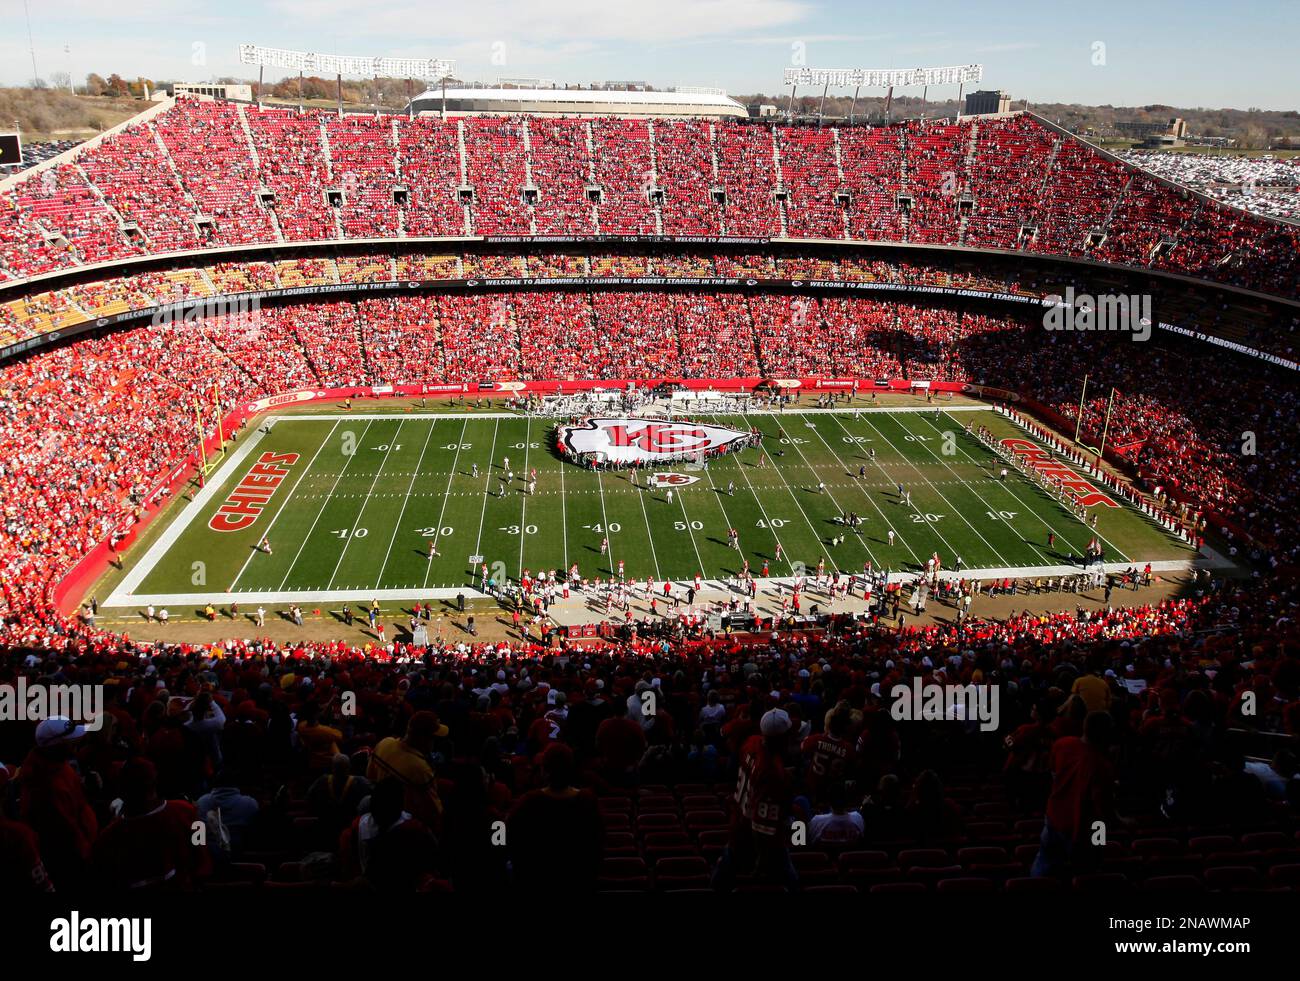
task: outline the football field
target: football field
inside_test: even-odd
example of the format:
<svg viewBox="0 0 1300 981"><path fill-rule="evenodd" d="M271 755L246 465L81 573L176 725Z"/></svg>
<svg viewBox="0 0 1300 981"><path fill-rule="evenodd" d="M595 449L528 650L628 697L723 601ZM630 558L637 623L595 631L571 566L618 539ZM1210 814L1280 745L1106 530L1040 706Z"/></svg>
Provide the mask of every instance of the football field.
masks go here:
<svg viewBox="0 0 1300 981"><path fill-rule="evenodd" d="M484 562L496 579L577 566L584 578L615 576L621 562L627 579L721 580L739 573L746 558L753 575L779 579L825 567L859 573L866 563L898 573L920 569L934 552L950 571L959 556L964 569L1021 576L1074 563L1096 533L1109 563L1189 559L1194 552L1130 507L1100 507L1096 532L1016 469L1001 480L1002 461L964 427L984 425L1000 436L1026 438L1024 431L990 409L964 406L941 409L810 410L707 417L699 422L763 432L763 443L709 462L664 464L653 469L675 473L673 491L630 481L628 471L594 471L565 460L555 451L554 419L506 413L361 412L324 411L276 416L242 435L204 487L174 512L162 534L124 560L125 574L103 606L254 602L408 600L474 594ZM863 519L855 530L840 521L849 512ZM536 492L527 494L527 475L536 470ZM738 530L738 550L727 543L731 528Z"/></svg>

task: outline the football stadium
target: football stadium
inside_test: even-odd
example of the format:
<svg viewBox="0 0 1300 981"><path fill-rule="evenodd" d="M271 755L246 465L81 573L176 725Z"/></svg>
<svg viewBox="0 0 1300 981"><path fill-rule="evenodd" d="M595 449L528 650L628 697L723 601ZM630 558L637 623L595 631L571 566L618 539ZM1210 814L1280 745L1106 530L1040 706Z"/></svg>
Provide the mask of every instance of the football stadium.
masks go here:
<svg viewBox="0 0 1300 981"><path fill-rule="evenodd" d="M755 80L779 95L744 100L718 88L504 78L504 68L410 55L409 38L385 35L393 57L314 53L306 39L252 21L184 81L63 85L67 99L119 99L124 117L81 140L0 142L0 484L0 869L6 894L134 900L145 915L166 916L165 892L233 909L402 896L678 898L784 894L872 911L959 899L964 908L1062 910L1281 908L1300 886L1296 328L1300 325L1300 165L1286 152L1267 153L1189 121L1083 123L980 85L1037 77L997 47L955 44L969 64L894 68L813 68L873 52L837 41ZM74 915L50 949L100 950ZM1226 919L1200 940L1250 940ZM1134 938L1098 920L1099 945ZM1079 81L1073 103L1113 101ZM38 76L16 104L52 97Z"/></svg>

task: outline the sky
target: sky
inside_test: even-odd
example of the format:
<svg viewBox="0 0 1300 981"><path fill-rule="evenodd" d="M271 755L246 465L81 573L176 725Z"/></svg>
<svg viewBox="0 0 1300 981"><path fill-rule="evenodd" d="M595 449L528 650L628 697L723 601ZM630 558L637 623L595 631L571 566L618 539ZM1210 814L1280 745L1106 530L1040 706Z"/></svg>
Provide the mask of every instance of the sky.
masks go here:
<svg viewBox="0 0 1300 981"><path fill-rule="evenodd" d="M0 0L0 84L20 86L32 78L32 47L40 77L66 71L80 83L87 73L201 82L223 76L256 77L256 68L238 63L240 42L345 55L450 58L459 78L488 82L501 78L543 78L578 84L610 80L721 87L736 95L779 92L784 68L908 68L981 63L986 67L981 87L1004 89L1016 100L1133 106L1157 103L1181 107L1300 110L1300 60L1294 52L1300 33L1300 0L1182 0L1090 0L1086 3L948 0L872 3L835 0L482 0L451 3L431 0L85 0Z"/></svg>

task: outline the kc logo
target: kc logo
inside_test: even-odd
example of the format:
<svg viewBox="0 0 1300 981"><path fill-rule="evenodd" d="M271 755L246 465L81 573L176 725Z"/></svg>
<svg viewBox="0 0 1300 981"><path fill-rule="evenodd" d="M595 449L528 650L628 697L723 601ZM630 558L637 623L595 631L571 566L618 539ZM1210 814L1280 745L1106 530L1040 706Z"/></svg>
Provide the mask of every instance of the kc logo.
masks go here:
<svg viewBox="0 0 1300 981"><path fill-rule="evenodd" d="M705 448L709 445L707 433L697 428L682 428L676 424L649 423L642 426L639 431L632 431L630 426L614 425L606 428L611 445L636 447L648 453L659 454L678 452L693 452Z"/></svg>
<svg viewBox="0 0 1300 981"><path fill-rule="evenodd" d="M596 418L584 420L581 424L559 427L557 435L559 447L569 455L594 458L613 463L636 463L672 459L691 459L749 437L748 433L716 425L688 422L667 422L628 418Z"/></svg>

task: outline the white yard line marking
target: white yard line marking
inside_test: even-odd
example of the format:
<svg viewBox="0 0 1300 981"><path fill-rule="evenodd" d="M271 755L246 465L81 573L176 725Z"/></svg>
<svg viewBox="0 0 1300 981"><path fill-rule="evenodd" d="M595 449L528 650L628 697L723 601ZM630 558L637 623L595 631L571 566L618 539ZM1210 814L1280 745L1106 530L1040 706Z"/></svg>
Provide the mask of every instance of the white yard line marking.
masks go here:
<svg viewBox="0 0 1300 981"><path fill-rule="evenodd" d="M870 494L867 494L866 486L862 486L862 496L867 499L867 503L876 509L876 514L877 512L891 531L898 536L898 541L902 542L902 547L909 551L916 563L922 567L926 564L926 560L922 559L900 531L896 527L887 514ZM851 467L842 460L840 456L822 434L822 430L817 429L814 425L813 431L826 447L845 470L852 477L853 471ZM852 439L853 435L845 425L837 417L835 423L846 436ZM879 472L884 473L884 469L882 465ZM872 459L871 463L877 466L876 461Z"/></svg>
<svg viewBox="0 0 1300 981"><path fill-rule="evenodd" d="M531 431L531 417L529 417L526 426L526 431L524 441L524 458L521 479L525 482L524 493L521 493L522 502L521 506L519 576L521 580L524 567L524 555L527 536L526 531L527 525L526 518L528 498L527 489L528 474L529 446Z"/></svg>
<svg viewBox="0 0 1300 981"><path fill-rule="evenodd" d="M608 542L607 556L611 575L615 573L616 567L614 557L614 545L610 536L609 525L606 508L605 495L601 473L598 468L597 473L598 485L600 489L603 527L602 537Z"/></svg>
<svg viewBox="0 0 1300 981"><path fill-rule="evenodd" d="M355 537L355 531L364 517L365 512L374 495L374 490L385 465L400 434L400 430L406 420L402 419L393 435L389 440L382 460L374 475L369 489L363 498L362 506L353 521L352 527L344 542L344 545L327 586L332 587L350 546Z"/></svg>
<svg viewBox="0 0 1300 981"><path fill-rule="evenodd" d="M1027 510L1054 535L1061 538L1062 543L1069 544L1036 510L1027 506L1003 483L999 481L1005 493L1009 494L1016 503ZM971 461L983 466L983 462L977 460L960 447L960 437L966 435L963 428L952 431L956 448ZM998 509L991 506L986 498L977 490L972 482L969 486L977 498L984 504L987 510L997 514ZM1035 543L1029 540L1027 543L1044 561L1051 562L1052 558ZM922 443L927 452L941 462L950 473L957 474L950 464ZM922 414L922 421L942 437L944 433L929 419ZM1010 522L1003 522L1011 528ZM908 429L900 423L901 428Z"/></svg>
<svg viewBox="0 0 1300 981"><path fill-rule="evenodd" d="M494 465L496 441L499 428L499 419L494 423L493 436L489 458L485 470L486 471L481 514L474 554L481 555L481 547L482 533L485 517L489 491L493 477L492 472Z"/></svg>
<svg viewBox="0 0 1300 981"><path fill-rule="evenodd" d="M657 552L654 541L654 534L650 527L648 519L648 513L645 505L644 494L649 492L648 488L643 491L639 486L633 491L635 492L643 514L643 519L647 532L647 537L650 544L652 556L652 564L654 565L656 580L660 580L662 578L657 560Z"/></svg>
<svg viewBox="0 0 1300 981"><path fill-rule="evenodd" d="M337 420L329 432L318 446L307 466L299 475L292 490L283 497L275 514L265 530L263 537L269 541L269 536L280 516L284 512L298 487L309 474L322 449L331 439L341 420ZM258 548L252 548L239 571L230 584L229 591L234 592L238 582L258 552Z"/></svg>
<svg viewBox="0 0 1300 981"><path fill-rule="evenodd" d="M443 497L434 537L434 549L436 549L443 525L448 498L451 496L451 485L457 472L457 466L460 449L463 444L469 419L464 419L454 455L451 470L448 476L447 486L443 493ZM431 549L426 566L426 570L422 586L426 588L432 565L433 551Z"/></svg>
<svg viewBox="0 0 1300 981"><path fill-rule="evenodd" d="M567 495L565 491L564 474L567 465L562 459L559 470L560 480L560 495L562 526L562 544L564 560L564 571L567 578L570 566L568 561L569 555L567 547L567 508L566 503Z"/></svg>
<svg viewBox="0 0 1300 981"><path fill-rule="evenodd" d="M773 418L791 446L795 448L806 467L820 484L824 483L820 474L812 465L800 447L785 429L777 417ZM877 560L864 540L858 536L852 536L853 540L857 542L859 546L863 548L869 560L873 563L873 567L877 564ZM826 493L839 515L844 516L848 514L847 510L841 507L831 490L827 486ZM847 528L847 524L842 527Z"/></svg>
<svg viewBox="0 0 1300 981"><path fill-rule="evenodd" d="M352 461L356 458L357 447L354 443L353 453L346 461L336 477L330 491L325 497L320 508L307 533L302 540L295 556L280 583L279 590L283 591L284 587L303 552L316 526L328 505L333 498L338 485ZM357 440L358 444L363 441L370 427L368 422L361 435Z"/></svg>
<svg viewBox="0 0 1300 981"><path fill-rule="evenodd" d="M674 495L677 500L681 509L687 531L697 558L698 568L701 575L704 573L704 564L696 542L693 530L691 526L691 520L685 508L684 502L685 494L679 491Z"/></svg>
<svg viewBox="0 0 1300 981"><path fill-rule="evenodd" d="M979 532L938 488L906 454L885 437L883 432L867 419L868 424L886 444L920 476L923 482L930 486L950 510L963 520L990 549L996 557L1004 566L1008 565L1006 558ZM950 552L954 560L961 554L931 523L925 523L934 530L936 535ZM921 515L924 521L924 513L913 506L914 513Z"/></svg>
<svg viewBox="0 0 1300 981"><path fill-rule="evenodd" d="M379 582L383 582L385 572L397 534L401 528L405 510L410 499L412 491L433 434L436 428L436 419L428 428L428 432L415 468L411 475L411 480L402 501L397 521L382 563L379 575Z"/></svg>
<svg viewBox="0 0 1300 981"><path fill-rule="evenodd" d="M736 461L737 467L757 505L764 522L773 537L775 544L780 547L782 556L787 565L793 570L793 563L786 548L781 541L760 497L749 478L745 464L737 457ZM766 454L766 450L760 449L760 453Z"/></svg>
<svg viewBox="0 0 1300 981"><path fill-rule="evenodd" d="M267 433L260 425L253 435L230 455L218 474L209 475L205 484L186 506L178 517L169 524L158 538L120 583L109 599L129 597L171 548L182 533L205 508L230 476L260 443Z"/></svg>

